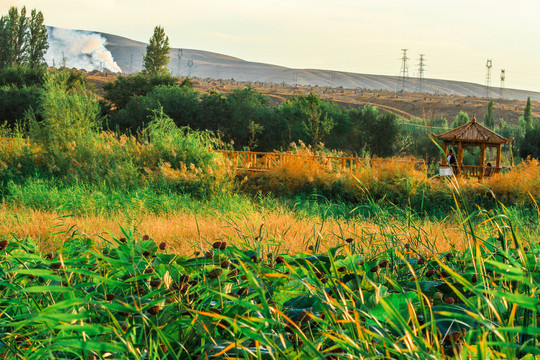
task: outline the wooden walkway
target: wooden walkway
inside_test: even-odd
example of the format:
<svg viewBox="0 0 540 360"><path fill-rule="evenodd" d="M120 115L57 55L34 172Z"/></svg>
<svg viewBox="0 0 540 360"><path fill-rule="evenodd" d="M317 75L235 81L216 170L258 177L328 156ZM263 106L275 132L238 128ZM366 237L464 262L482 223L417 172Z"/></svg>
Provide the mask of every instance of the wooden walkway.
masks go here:
<svg viewBox="0 0 540 360"><path fill-rule="evenodd" d="M357 171L363 168L369 168L385 163L394 163L407 164L412 168L419 167L424 165L424 161L413 158L401 159L369 159L354 157L345 157L295 154L283 152L264 152L242 151L237 151L215 150L220 153L230 160L233 168L238 170L261 171L267 171L274 167L284 164L303 162L316 162L333 170L344 170Z"/></svg>

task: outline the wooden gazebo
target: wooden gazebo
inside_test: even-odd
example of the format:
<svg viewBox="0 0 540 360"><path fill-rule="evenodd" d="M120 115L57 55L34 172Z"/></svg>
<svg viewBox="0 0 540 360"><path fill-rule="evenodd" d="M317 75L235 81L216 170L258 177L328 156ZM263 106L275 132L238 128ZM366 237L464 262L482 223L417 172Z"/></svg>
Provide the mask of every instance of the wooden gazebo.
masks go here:
<svg viewBox="0 0 540 360"><path fill-rule="evenodd" d="M490 176L501 171L501 146L514 140L512 139L507 139L490 130L476 121L476 118L473 114L473 118L467 123L454 129L439 135L432 134L433 138L443 141L443 149L445 154L442 158L442 166L449 166L447 161L448 145L457 145L457 164L453 166L453 170L456 176L460 176L476 177L480 179ZM463 165L463 147L479 147L481 151L480 156L480 165ZM485 166L485 150L489 147L493 147L497 149L496 162L494 167Z"/></svg>

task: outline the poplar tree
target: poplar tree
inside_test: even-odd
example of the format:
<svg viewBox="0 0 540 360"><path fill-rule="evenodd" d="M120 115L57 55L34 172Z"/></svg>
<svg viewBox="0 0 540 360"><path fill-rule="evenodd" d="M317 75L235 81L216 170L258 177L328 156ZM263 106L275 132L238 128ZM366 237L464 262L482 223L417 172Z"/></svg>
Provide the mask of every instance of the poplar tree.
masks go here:
<svg viewBox="0 0 540 360"><path fill-rule="evenodd" d="M494 128L494 117L493 112L494 104L492 100L491 100L488 105L486 115L485 113L484 120L484 125L491 130L495 129Z"/></svg>
<svg viewBox="0 0 540 360"><path fill-rule="evenodd" d="M169 39L164 30L161 26L156 26L153 35L150 39L149 44L146 49L146 53L143 57L143 73L150 75L159 75L168 73L167 66L169 62L169 53L170 49L169 44Z"/></svg>
<svg viewBox="0 0 540 360"><path fill-rule="evenodd" d="M26 7L22 8L20 14L16 7L10 7L7 16L0 17L0 68L15 65L20 65L27 64L31 66L41 65L45 63L44 59L44 55L48 47L48 37L43 15L41 11L32 10L30 18L26 16Z"/></svg>
<svg viewBox="0 0 540 360"><path fill-rule="evenodd" d="M47 30L44 24L44 17L41 11L37 12L36 9L32 9L31 15L28 26L29 26L28 47L28 63L31 67L45 64L44 55L49 47Z"/></svg>
<svg viewBox="0 0 540 360"><path fill-rule="evenodd" d="M524 113L523 117L527 126L529 126L531 125L533 116L532 115L532 108L531 101L530 97L528 97L525 109L524 108Z"/></svg>

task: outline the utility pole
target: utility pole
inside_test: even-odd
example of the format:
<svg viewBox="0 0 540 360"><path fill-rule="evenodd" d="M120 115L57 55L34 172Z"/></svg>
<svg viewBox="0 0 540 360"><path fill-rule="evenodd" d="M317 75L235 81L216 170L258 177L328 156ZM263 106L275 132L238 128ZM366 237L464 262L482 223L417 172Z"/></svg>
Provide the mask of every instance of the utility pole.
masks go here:
<svg viewBox="0 0 540 360"><path fill-rule="evenodd" d="M502 69L501 71L500 78L501 82L500 89L500 98L503 98L503 94L505 86L505 69Z"/></svg>
<svg viewBox="0 0 540 360"><path fill-rule="evenodd" d="M424 74L424 66L425 68L424 58L425 54L419 54L420 57L418 65L418 75L417 88L417 92L421 93L425 90L423 90Z"/></svg>
<svg viewBox="0 0 540 360"><path fill-rule="evenodd" d="M485 92L485 96L486 98L489 97L489 93L491 84L491 76L492 60L490 59L488 59L486 63L486 79Z"/></svg>
<svg viewBox="0 0 540 360"><path fill-rule="evenodd" d="M408 64L407 62L409 59L406 54L408 49L401 49L403 52L401 68L400 72L401 82L401 92L405 92L405 86L408 76Z"/></svg>

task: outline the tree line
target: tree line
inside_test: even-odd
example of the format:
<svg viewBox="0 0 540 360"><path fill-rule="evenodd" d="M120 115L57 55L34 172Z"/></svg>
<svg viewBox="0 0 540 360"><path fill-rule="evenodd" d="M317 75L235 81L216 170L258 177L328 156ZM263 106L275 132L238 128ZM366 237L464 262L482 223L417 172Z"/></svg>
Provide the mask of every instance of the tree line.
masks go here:
<svg viewBox="0 0 540 360"><path fill-rule="evenodd" d="M357 108L344 108L322 99L315 94L292 96L280 105L271 106L267 97L250 86L236 89L228 93L213 91L202 93L195 91L190 78L179 79L171 76L167 69L169 58L169 40L162 27L156 26L143 58L143 71L134 75L120 76L105 85L104 99L100 104L103 127L114 131L135 133L145 127L155 110L163 110L178 126L210 131L237 150L246 149L263 151L288 150L293 143L302 142L317 150L323 143L326 148L363 156L391 156L399 154L411 154L431 162L439 161L439 150L431 141L431 128L435 127L441 132L450 129L447 119L439 118L404 122L395 115L372 106ZM13 6L7 15L0 18L0 93L0 114L9 126L23 125L30 112L39 122L39 112L46 70L43 56L48 47L46 29L43 23L43 14L34 9L28 18L24 6L20 13ZM497 127L493 115L493 102L489 102L484 118L484 125L506 137L515 139L510 149L514 155L540 157L540 124L533 116L529 99L518 126L510 126L501 118ZM84 89L84 77L75 71L70 71L69 86ZM451 123L454 128L469 121L468 115L461 111ZM465 157L475 157L473 149Z"/></svg>

